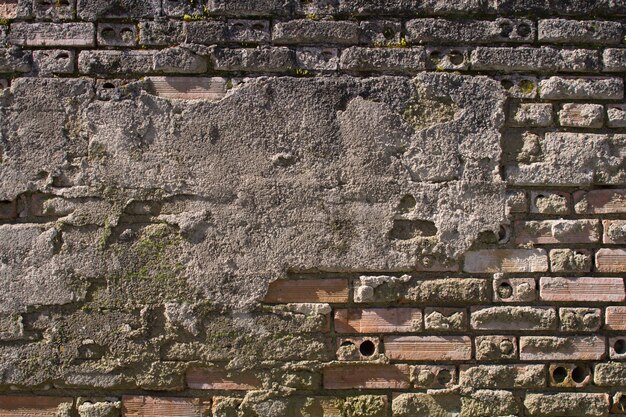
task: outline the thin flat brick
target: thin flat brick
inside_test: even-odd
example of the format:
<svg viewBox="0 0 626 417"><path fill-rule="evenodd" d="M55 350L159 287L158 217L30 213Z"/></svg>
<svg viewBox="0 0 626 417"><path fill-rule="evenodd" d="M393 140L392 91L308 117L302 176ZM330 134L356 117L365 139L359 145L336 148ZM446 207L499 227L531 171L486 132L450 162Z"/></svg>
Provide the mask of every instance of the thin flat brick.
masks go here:
<svg viewBox="0 0 626 417"><path fill-rule="evenodd" d="M615 77L566 77L555 76L541 80L539 84L539 90L540 98L545 99L559 100L564 99L622 99L624 96L624 84L623 79Z"/></svg>
<svg viewBox="0 0 626 417"><path fill-rule="evenodd" d="M548 258L545 250L541 249L485 249L466 253L463 270L470 273L519 272L546 272L548 269Z"/></svg>
<svg viewBox="0 0 626 417"><path fill-rule="evenodd" d="M626 296L623 278L578 277L572 278L548 277L542 277L540 280L540 298L545 301L580 302L620 302L625 300Z"/></svg>
<svg viewBox="0 0 626 417"><path fill-rule="evenodd" d="M250 372L246 373L236 372L229 372L223 369L207 368L192 368L187 371L186 379L188 387L192 389L213 390L251 390L260 388L261 384L260 380Z"/></svg>
<svg viewBox="0 0 626 417"><path fill-rule="evenodd" d="M422 330L422 313L420 309L410 308L373 308L371 309L344 309L336 310L335 315L335 331L339 333L380 333L403 332L413 332Z"/></svg>
<svg viewBox="0 0 626 417"><path fill-rule="evenodd" d="M141 396L122 396L122 416L128 417L204 417L211 408L210 400L206 399Z"/></svg>
<svg viewBox="0 0 626 417"><path fill-rule="evenodd" d="M618 44L622 41L622 26L620 22L614 21L606 21L590 20L581 21L562 19L543 19L538 21L538 40L542 43L593 44L603 45Z"/></svg>
<svg viewBox="0 0 626 417"><path fill-rule="evenodd" d="M436 361L445 360L467 360L471 359L472 345L471 338L464 336L389 336L384 338L385 354L390 360L432 360Z"/></svg>
<svg viewBox="0 0 626 417"><path fill-rule="evenodd" d="M357 23L346 21L317 21L305 19L287 21L285 22L280 22L274 25L272 33L272 39L275 44L337 44L343 44L348 45L358 43L360 35L360 29Z"/></svg>
<svg viewBox="0 0 626 417"><path fill-rule="evenodd" d="M219 77L173 77L149 77L146 79L154 91L157 96L169 99L198 100L217 101L223 98L227 92L227 79Z"/></svg>
<svg viewBox="0 0 626 417"><path fill-rule="evenodd" d="M626 249L608 249L604 248L597 251L596 254L596 270L599 272L606 272L617 273L626 272Z"/></svg>
<svg viewBox="0 0 626 417"><path fill-rule="evenodd" d="M58 417L58 407L63 404L73 404L73 398L67 397L24 396L0 396L0 416L5 417Z"/></svg>
<svg viewBox="0 0 626 417"><path fill-rule="evenodd" d="M468 20L450 20L438 18L422 18L406 22L407 40L412 43L482 44L491 43L510 43L533 42L535 35L533 22L527 19Z"/></svg>
<svg viewBox="0 0 626 417"><path fill-rule="evenodd" d="M325 368L323 372L323 385L325 389L355 389L359 388L368 389L408 389L410 386L410 368L408 365L366 364L354 364L350 365L335 365Z"/></svg>
<svg viewBox="0 0 626 417"><path fill-rule="evenodd" d="M530 47L478 47L471 52L471 69L476 70L527 71L585 72L600 70L600 57L598 51L589 49L559 49L551 47L542 47L538 48Z"/></svg>
<svg viewBox="0 0 626 417"><path fill-rule="evenodd" d="M540 244L573 243L594 243L600 241L600 220L546 220L544 221L520 221L515 223L515 227L518 232L515 241L516 244L529 244L527 243Z"/></svg>
<svg viewBox="0 0 626 417"><path fill-rule="evenodd" d="M521 306L492 306L490 307L473 307L471 311L471 327L476 330L555 330L557 326L557 320L556 309L549 307Z"/></svg>
<svg viewBox="0 0 626 417"><path fill-rule="evenodd" d="M11 28L9 38L10 44L25 46L50 46L73 47L91 47L95 46L95 26L91 23L15 23L11 24Z"/></svg>
<svg viewBox="0 0 626 417"><path fill-rule="evenodd" d="M271 282L263 302L272 303L302 303L306 302L313 303L344 303L348 301L349 294L348 283L348 279L314 279L310 280L279 280Z"/></svg>
<svg viewBox="0 0 626 417"><path fill-rule="evenodd" d="M605 329L616 331L622 331L626 330L626 306L610 306L606 308L605 315Z"/></svg>
<svg viewBox="0 0 626 417"><path fill-rule="evenodd" d="M573 361L600 360L604 358L606 354L606 341L604 337L590 336L573 336L567 337L545 336L522 336L520 339L520 360L527 361L564 361L569 360Z"/></svg>
<svg viewBox="0 0 626 417"><path fill-rule="evenodd" d="M603 214L626 213L626 189L605 189L601 190L594 190L587 192L582 191L574 193L575 210L577 214Z"/></svg>
<svg viewBox="0 0 626 417"><path fill-rule="evenodd" d="M420 47L408 48L377 48L351 47L343 51L340 58L339 67L344 70L351 71L363 71L399 73L414 73L418 71L426 69L425 55L425 49Z"/></svg>

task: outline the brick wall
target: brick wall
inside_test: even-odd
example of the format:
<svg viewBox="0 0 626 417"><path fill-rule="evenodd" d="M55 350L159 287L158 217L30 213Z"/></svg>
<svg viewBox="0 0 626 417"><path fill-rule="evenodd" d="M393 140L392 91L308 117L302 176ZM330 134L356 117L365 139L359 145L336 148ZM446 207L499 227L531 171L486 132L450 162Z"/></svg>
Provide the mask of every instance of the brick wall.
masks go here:
<svg viewBox="0 0 626 417"><path fill-rule="evenodd" d="M0 145L0 413L2 417L212 416L216 417L613 416L626 415L626 117L624 101L626 4L616 1L186 0L0 0L0 69L2 133ZM297 165L307 158L319 161L302 176Z"/></svg>

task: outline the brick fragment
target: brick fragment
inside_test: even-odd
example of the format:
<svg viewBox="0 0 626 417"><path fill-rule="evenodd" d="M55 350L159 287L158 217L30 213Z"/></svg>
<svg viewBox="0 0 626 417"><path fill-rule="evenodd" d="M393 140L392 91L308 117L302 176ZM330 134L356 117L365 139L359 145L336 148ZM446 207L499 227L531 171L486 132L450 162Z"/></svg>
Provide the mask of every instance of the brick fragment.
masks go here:
<svg viewBox="0 0 626 417"><path fill-rule="evenodd" d="M610 306L606 308L605 317L605 329L616 331L626 330L626 306Z"/></svg>
<svg viewBox="0 0 626 417"><path fill-rule="evenodd" d="M116 74L125 76L129 74L149 74L154 72L153 67L153 59L154 51L146 50L95 50L93 51L81 51L78 57L78 67L81 74L109 75Z"/></svg>
<svg viewBox="0 0 626 417"><path fill-rule="evenodd" d="M457 308L434 308L426 308L424 318L426 330L446 332L457 332L466 330L468 326L468 317L465 309Z"/></svg>
<svg viewBox="0 0 626 417"><path fill-rule="evenodd" d="M626 213L626 189L601 189L587 192L582 191L574 193L574 198L575 210L577 214L603 214Z"/></svg>
<svg viewBox="0 0 626 417"><path fill-rule="evenodd" d="M508 391L494 390L476 390L469 395L461 397L461 410L460 415L470 417L497 416L519 415L520 411L520 406L517 399L513 393Z"/></svg>
<svg viewBox="0 0 626 417"><path fill-rule="evenodd" d="M626 69L626 48L608 48L604 50L603 54L604 72L624 72Z"/></svg>
<svg viewBox="0 0 626 417"><path fill-rule="evenodd" d="M515 240L516 244L529 244L527 243L540 244L571 243L594 243L600 241L600 220L564 220L529 221L519 221L514 224L517 231L517 236Z"/></svg>
<svg viewBox="0 0 626 417"><path fill-rule="evenodd" d="M622 278L578 277L571 278L549 277L542 277L540 280L540 298L545 301L578 302L621 302L626 298L624 286L624 282Z"/></svg>
<svg viewBox="0 0 626 417"><path fill-rule="evenodd" d="M603 231L604 229L603 242L606 244L626 244L626 220L603 220Z"/></svg>
<svg viewBox="0 0 626 417"><path fill-rule="evenodd" d="M615 128L619 128L626 127L626 104L608 104L607 107L607 114L608 118L607 123L608 127Z"/></svg>
<svg viewBox="0 0 626 417"><path fill-rule="evenodd" d="M410 369L408 365L351 364L353 365L333 365L325 368L323 372L323 385L325 389L354 389L358 388L371 389L408 389L410 386Z"/></svg>
<svg viewBox="0 0 626 417"><path fill-rule="evenodd" d="M604 123L604 106L599 104L564 103L559 113L559 119L561 126L570 127L593 128L601 128Z"/></svg>
<svg viewBox="0 0 626 417"><path fill-rule="evenodd" d="M300 303L304 302L317 303L346 303L349 297L348 282L346 279L311 279L309 280L277 280L270 283L269 287L264 299L265 303Z"/></svg>
<svg viewBox="0 0 626 417"><path fill-rule="evenodd" d="M463 336L386 336L384 339L385 353L388 358L392 360L431 360L435 361L446 360L467 360L471 359L471 338Z"/></svg>
<svg viewBox="0 0 626 417"><path fill-rule="evenodd" d="M601 309L597 308L559 308L560 330L564 332L594 332L598 331L602 323L601 316Z"/></svg>
<svg viewBox="0 0 626 417"><path fill-rule="evenodd" d="M19 7L18 0L2 0L0 3L0 19L15 19L18 15Z"/></svg>
<svg viewBox="0 0 626 417"><path fill-rule="evenodd" d="M414 332L422 330L422 313L420 309L412 308L374 308L370 309L340 309L335 311L335 331L339 333L381 333L404 332Z"/></svg>
<svg viewBox="0 0 626 417"><path fill-rule="evenodd" d="M186 378L188 387L192 389L215 390L251 390L261 388L261 383L258 377L252 373L230 372L217 368L191 368L187 371Z"/></svg>
<svg viewBox="0 0 626 417"><path fill-rule="evenodd" d="M520 339L520 359L529 361L568 360L580 361L591 360L600 360L605 357L606 343L604 337L590 336L576 336L566 337L544 336L522 336Z"/></svg>
<svg viewBox="0 0 626 417"><path fill-rule="evenodd" d="M137 41L137 25L131 24L98 23L97 30L97 42L99 46L120 46L131 47L136 45Z"/></svg>
<svg viewBox="0 0 626 417"><path fill-rule="evenodd" d="M184 42L185 35L183 32L183 22L168 20L156 20L154 21L145 21L139 22L139 44L147 46L168 46Z"/></svg>
<svg viewBox="0 0 626 417"><path fill-rule="evenodd" d="M620 22L592 20L579 21L564 19L541 19L538 23L538 39L540 43L593 44L603 45L620 44L622 37L622 27Z"/></svg>
<svg viewBox="0 0 626 417"><path fill-rule="evenodd" d="M626 334L621 336L609 338L609 355L612 360L617 360L621 361L626 360Z"/></svg>
<svg viewBox="0 0 626 417"><path fill-rule="evenodd" d="M596 270L599 272L604 272L617 273L626 272L626 249L608 249L604 248L596 251Z"/></svg>
<svg viewBox="0 0 626 417"><path fill-rule="evenodd" d="M381 345L380 337L357 337L351 336L349 337L342 337L337 339L337 348L336 355L338 360L343 361L368 361L380 359Z"/></svg>
<svg viewBox="0 0 626 417"><path fill-rule="evenodd" d="M338 57L338 52L336 48L303 47L303 48L296 48L296 61L298 68L321 71L335 71L338 67L339 58Z"/></svg>
<svg viewBox="0 0 626 417"><path fill-rule="evenodd" d="M463 271L471 273L517 272L545 272L548 268L548 261L546 252L542 249L488 249L486 250L471 251L466 253Z"/></svg>
<svg viewBox="0 0 626 417"><path fill-rule="evenodd" d="M457 372L455 366L422 365L411 366L411 381L414 388L428 389L447 388L454 386L457 380Z"/></svg>
<svg viewBox="0 0 626 417"><path fill-rule="evenodd" d="M490 361L513 360L518 358L517 338L513 336L497 336L477 336L475 339L476 359L480 361Z"/></svg>
<svg viewBox="0 0 626 417"><path fill-rule="evenodd" d="M471 327L476 330L556 330L556 310L550 307L514 306L495 306L493 307L473 307L471 311Z"/></svg>
<svg viewBox="0 0 626 417"><path fill-rule="evenodd" d="M515 127L547 127L553 125L552 104L548 103L523 103L515 102L510 106L508 125Z"/></svg>
<svg viewBox="0 0 626 417"><path fill-rule="evenodd" d="M33 70L36 71L39 76L50 76L60 74L72 74L75 70L75 52L72 50L56 50L46 49L33 51Z"/></svg>
<svg viewBox="0 0 626 417"><path fill-rule="evenodd" d="M208 66L208 62L207 57L197 54L188 48L180 47L172 47L156 51L153 56L153 69L158 72L163 73L198 74L206 73Z"/></svg>
<svg viewBox="0 0 626 417"><path fill-rule="evenodd" d="M156 95L168 99L199 100L218 101L226 95L228 79L218 77L184 77L168 76L166 77L147 77L146 79Z"/></svg>
<svg viewBox="0 0 626 417"><path fill-rule="evenodd" d="M590 272L592 265L592 256L590 251L585 249L579 249L575 250L569 249L554 249L550 251L550 270L553 272Z"/></svg>
<svg viewBox="0 0 626 417"><path fill-rule="evenodd" d="M530 388L541 388L546 386L546 374L545 365L526 365L514 364L512 365L463 365L460 369L460 384L466 386L479 389L501 389Z"/></svg>
<svg viewBox="0 0 626 417"><path fill-rule="evenodd" d="M10 43L14 45L31 46L91 47L95 46L95 26L91 23L53 23L49 22L31 23L24 23L20 22L11 24L11 28L9 38Z"/></svg>
<svg viewBox="0 0 626 417"><path fill-rule="evenodd" d="M153 19L159 16L161 11L161 0L144 0L140 1L132 0L118 0L114 3L97 0L76 0L77 15L81 20L92 21L103 19L123 19L134 18L132 19L146 18Z"/></svg>
<svg viewBox="0 0 626 417"><path fill-rule="evenodd" d="M531 213L548 214L554 214L565 215L570 213L571 194L564 192L536 191L531 191Z"/></svg>
<svg viewBox="0 0 626 417"><path fill-rule="evenodd" d="M475 70L525 71L583 72L593 72L600 70L600 57L598 52L590 49L559 49L551 47L520 47L516 48L504 47L478 47L471 52L471 67Z"/></svg>
<svg viewBox="0 0 626 417"><path fill-rule="evenodd" d="M568 99L622 99L624 96L624 83L621 78L605 77L586 77L582 78L576 77L568 77L554 76L540 81L539 88L540 98L545 99L559 100Z"/></svg>
<svg viewBox="0 0 626 417"><path fill-rule="evenodd" d="M538 82L536 76L532 76L511 74L506 74L504 75L497 75L493 77L499 81L509 97L514 98L534 99L537 95L537 88Z"/></svg>
<svg viewBox="0 0 626 417"><path fill-rule="evenodd" d="M485 302L489 301L489 283L487 279L469 278L446 278L444 279L434 279L416 280L406 287L406 292L400 298L401 302L423 303L434 304L443 304L448 305L452 303L457 304L471 304Z"/></svg>
<svg viewBox="0 0 626 417"><path fill-rule="evenodd" d="M57 417L59 412L65 410L71 410L73 402L73 398L67 397L26 396L25 396L0 396L0 416L5 417Z"/></svg>
<svg viewBox="0 0 626 417"><path fill-rule="evenodd" d="M0 48L0 72L5 73L26 73L31 71L32 67L31 61L32 59L32 54L30 51L18 50L11 48Z"/></svg>
<svg viewBox="0 0 626 417"><path fill-rule="evenodd" d="M211 408L210 400L206 399L190 398L158 397L146 396L122 396L122 413L124 417L204 417Z"/></svg>
<svg viewBox="0 0 626 417"><path fill-rule="evenodd" d="M493 285L494 301L499 302L528 302L536 300L536 283L534 278L494 278Z"/></svg>
<svg viewBox="0 0 626 417"><path fill-rule="evenodd" d="M527 394L524 401L524 406L529 416L534 417L554 417L567 415L571 416L588 417L600 417L608 415L609 405L609 395L604 393L581 393L569 392L567 393L533 394Z"/></svg>
<svg viewBox="0 0 626 417"><path fill-rule="evenodd" d="M379 47L398 45L401 41L402 29L402 21L390 20L368 20L360 22L360 43L372 46Z"/></svg>
<svg viewBox="0 0 626 417"><path fill-rule="evenodd" d="M210 14L232 16L283 16L288 15L291 11L291 2L287 0L208 0L206 12Z"/></svg>

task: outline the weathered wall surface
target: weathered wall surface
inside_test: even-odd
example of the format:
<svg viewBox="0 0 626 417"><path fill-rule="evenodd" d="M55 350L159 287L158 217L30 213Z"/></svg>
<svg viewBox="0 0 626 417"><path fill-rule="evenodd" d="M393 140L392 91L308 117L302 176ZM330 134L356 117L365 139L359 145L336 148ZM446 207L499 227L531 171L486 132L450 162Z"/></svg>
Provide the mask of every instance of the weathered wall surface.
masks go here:
<svg viewBox="0 0 626 417"><path fill-rule="evenodd" d="M214 416L223 417L604 416L626 414L626 145L624 99L626 4L621 0L385 0L0 0L0 203L0 417Z"/></svg>

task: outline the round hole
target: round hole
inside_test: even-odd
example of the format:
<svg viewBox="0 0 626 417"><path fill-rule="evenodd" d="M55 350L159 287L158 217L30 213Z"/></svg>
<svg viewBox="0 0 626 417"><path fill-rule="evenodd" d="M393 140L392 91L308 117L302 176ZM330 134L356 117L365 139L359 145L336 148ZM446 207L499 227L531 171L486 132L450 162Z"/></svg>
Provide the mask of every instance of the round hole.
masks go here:
<svg viewBox="0 0 626 417"><path fill-rule="evenodd" d="M111 28L106 28L102 30L100 34L103 39L108 40L114 39L116 35L114 30Z"/></svg>
<svg viewBox="0 0 626 417"><path fill-rule="evenodd" d="M626 340L624 339L618 339L614 344L614 351L618 354L626 354Z"/></svg>
<svg viewBox="0 0 626 417"><path fill-rule="evenodd" d="M567 377L568 373L566 369L563 367L559 366L552 371L552 376L553 380L557 383L563 383Z"/></svg>
<svg viewBox="0 0 626 417"><path fill-rule="evenodd" d="M509 236L508 229L504 226L500 226L498 233L498 242L501 243L505 243L509 240Z"/></svg>
<svg viewBox="0 0 626 417"><path fill-rule="evenodd" d="M572 380L577 383L581 383L585 380L587 376L587 372L584 368L577 366L572 370Z"/></svg>
<svg viewBox="0 0 626 417"><path fill-rule="evenodd" d="M432 62L437 63L441 60L441 55L439 51L433 51L429 53L429 58Z"/></svg>
<svg viewBox="0 0 626 417"><path fill-rule="evenodd" d="M265 26L263 24L257 23L252 26L252 29L257 31L261 31L265 29Z"/></svg>
<svg viewBox="0 0 626 417"><path fill-rule="evenodd" d="M522 37L526 37L530 35L532 31L530 25L526 24L527 23L523 23L517 26L517 33Z"/></svg>
<svg viewBox="0 0 626 417"><path fill-rule="evenodd" d="M445 369L438 371L437 378L437 382L441 385L445 385L449 383L452 379L452 375L450 371Z"/></svg>
<svg viewBox="0 0 626 417"><path fill-rule="evenodd" d="M461 65L464 61L463 55L461 52L457 51L451 51L448 56L450 61L453 65Z"/></svg>
<svg viewBox="0 0 626 417"><path fill-rule="evenodd" d="M511 340L507 339L505 339L500 344L499 346L501 354L508 355L514 352L514 346Z"/></svg>
<svg viewBox="0 0 626 417"><path fill-rule="evenodd" d="M534 89L534 84L532 81L523 79L519 82L519 86L521 91L527 94L531 93Z"/></svg>
<svg viewBox="0 0 626 417"><path fill-rule="evenodd" d="M500 31L501 29L500 35L505 38L509 38L513 30L513 27L511 23L507 22L504 22L500 24Z"/></svg>
<svg viewBox="0 0 626 417"><path fill-rule="evenodd" d="M373 342L369 340L365 340L360 344L359 349L360 353L364 356L368 357L373 355L374 354L376 350L376 346Z"/></svg>
<svg viewBox="0 0 626 417"><path fill-rule="evenodd" d="M236 23L232 26L236 29L239 29L240 30L244 28L244 24L239 22L237 23Z"/></svg>
<svg viewBox="0 0 626 417"><path fill-rule="evenodd" d="M498 292L498 296L502 299L506 299L510 298L513 294L513 290L512 286L508 283L507 282L503 282L501 283L500 283L497 290Z"/></svg>
<svg viewBox="0 0 626 417"><path fill-rule="evenodd" d="M504 79L500 81L502 87L508 90L510 90L514 85L514 84L511 80L507 79Z"/></svg>
<svg viewBox="0 0 626 417"><path fill-rule="evenodd" d="M321 53L321 55L322 59L327 62L328 61L333 57L333 54L331 52L325 51Z"/></svg>
<svg viewBox="0 0 626 417"><path fill-rule="evenodd" d="M56 59L69 59L69 54L64 52L59 53L56 57Z"/></svg>
<svg viewBox="0 0 626 417"><path fill-rule="evenodd" d="M386 40L390 40L394 38L395 34L395 31L391 28L385 28L383 31L383 36L384 36Z"/></svg>
<svg viewBox="0 0 626 417"><path fill-rule="evenodd" d="M105 83L104 83L102 87L105 89L112 89L116 88L114 84L109 82Z"/></svg>

